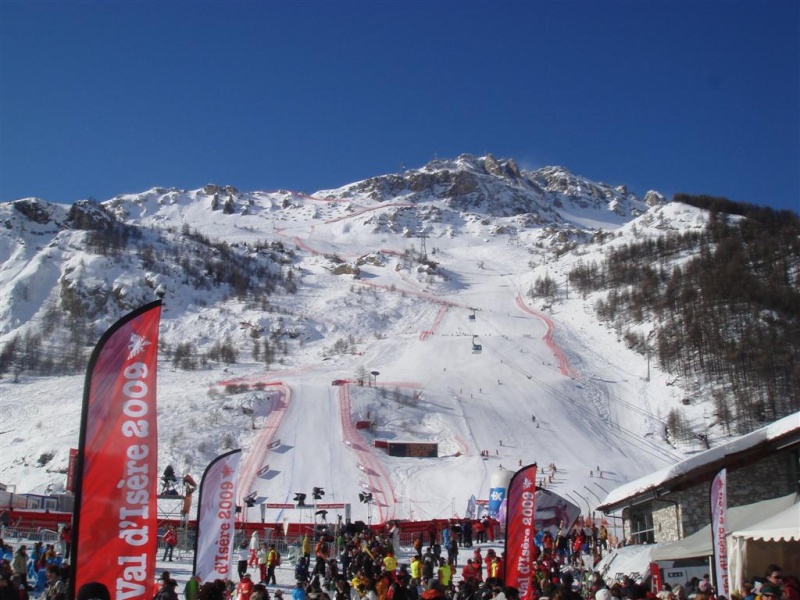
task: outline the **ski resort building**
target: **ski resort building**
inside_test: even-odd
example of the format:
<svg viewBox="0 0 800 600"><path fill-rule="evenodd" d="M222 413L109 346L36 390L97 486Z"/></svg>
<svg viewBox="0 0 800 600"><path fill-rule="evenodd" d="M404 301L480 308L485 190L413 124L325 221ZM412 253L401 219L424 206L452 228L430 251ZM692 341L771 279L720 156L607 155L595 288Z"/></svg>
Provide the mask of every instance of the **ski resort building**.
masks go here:
<svg viewBox="0 0 800 600"><path fill-rule="evenodd" d="M624 539L632 544L648 544L681 540L710 525L710 488L712 480L723 468L727 470L727 502L729 508L740 507L762 501L790 496L786 502L792 505L800 482L800 413L796 413L737 439L710 449L671 466L621 486L611 491L598 509L607 515L621 513ZM761 519L768 515L752 515Z"/></svg>

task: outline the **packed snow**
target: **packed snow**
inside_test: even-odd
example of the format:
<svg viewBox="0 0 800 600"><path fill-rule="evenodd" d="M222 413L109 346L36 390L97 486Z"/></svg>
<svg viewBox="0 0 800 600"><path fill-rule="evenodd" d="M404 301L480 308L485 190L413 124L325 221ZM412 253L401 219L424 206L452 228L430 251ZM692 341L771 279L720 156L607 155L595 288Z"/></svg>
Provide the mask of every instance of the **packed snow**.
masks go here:
<svg viewBox="0 0 800 600"><path fill-rule="evenodd" d="M428 519L463 516L470 496L486 500L493 471L537 462L549 488L589 513L617 486L673 464L700 447L673 448L663 437L665 416L687 393L683 383L627 348L618 333L599 323L593 314L593 297L581 298L563 288L568 270L578 261L601 260L606 245L672 228L702 227L703 212L677 203L657 206L626 225L611 212L592 221L620 235L557 257L539 248L547 234L540 229L513 228L514 216L485 223L471 215L446 215L428 230L427 254L440 268L432 275L406 256L419 253L421 240L386 231L379 220L390 206L338 190L307 196L282 192L249 194L248 210L228 216L210 210L204 192L155 191L113 199L109 204L130 222L180 230L184 223L212 238L241 243L279 239L295 250L298 292L268 298L280 310L268 314L214 292L180 292L178 281L159 280L166 290L160 336L172 346L187 339L201 345L230 336L240 350L237 364L212 363L195 371L176 370L167 357L159 361L159 465L199 478L210 461L229 448L243 448L238 495L254 494L260 503L291 503L295 493L324 488L324 503L349 503L353 520ZM3 424L0 481L20 492L43 494L63 489L69 449L77 447L84 376L0 379ZM46 298L56 275L43 276L49 264L6 246L3 280L34 268L26 280L28 298ZM250 354L253 325L265 330L294 328L296 333L269 368ZM390 457L374 440L438 443L438 458ZM536 279L548 275L560 285L559 300L547 305L526 295ZM82 251L70 247L71 260L86 270L86 277L125 279L125 270L108 275ZM3 321L5 332L37 316L32 302L15 302ZM312 518L308 510L266 509L266 522L300 521ZM330 254L350 262L361 256L359 278L331 273ZM60 253L55 233L27 241ZM702 406L686 407L691 421L709 420ZM573 213L571 221L586 226L595 212ZM361 491L373 492L373 506L358 502ZM258 506L246 510L249 522L261 520ZM231 394L232 385L247 384L247 391ZM370 429L356 429L357 421L370 421ZM38 459L53 454L43 466Z"/></svg>

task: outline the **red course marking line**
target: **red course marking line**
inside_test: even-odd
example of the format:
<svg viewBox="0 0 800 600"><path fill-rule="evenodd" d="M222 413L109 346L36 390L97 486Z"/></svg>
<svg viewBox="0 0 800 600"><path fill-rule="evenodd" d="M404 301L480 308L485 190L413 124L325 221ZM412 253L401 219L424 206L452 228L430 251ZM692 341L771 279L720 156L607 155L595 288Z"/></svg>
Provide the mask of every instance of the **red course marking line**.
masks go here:
<svg viewBox="0 0 800 600"><path fill-rule="evenodd" d="M516 304L521 310L538 318L546 324L547 329L543 338L547 346L553 353L559 365L560 372L564 375L572 378L576 378L576 374L570 365L566 356L553 339L554 325L552 320L542 313L526 306L522 297L518 294L516 298Z"/></svg>
<svg viewBox="0 0 800 600"><path fill-rule="evenodd" d="M358 457L360 465L364 466L364 472L371 490L375 494L383 494L384 503L375 503L378 508L380 520L384 522L390 520L395 516L397 503L395 494L389 477L382 464L359 431L353 425L351 414L351 406L349 390L349 385L341 387L339 392L341 424L344 438Z"/></svg>
<svg viewBox="0 0 800 600"><path fill-rule="evenodd" d="M256 438L251 445L240 471L238 479L238 494L240 503L251 491L259 469L266 463L266 459L269 452L269 447L285 416L286 410L291 400L291 389L280 382L271 382L267 385L275 385L281 387L280 395L275 402L277 409L271 410L265 419Z"/></svg>

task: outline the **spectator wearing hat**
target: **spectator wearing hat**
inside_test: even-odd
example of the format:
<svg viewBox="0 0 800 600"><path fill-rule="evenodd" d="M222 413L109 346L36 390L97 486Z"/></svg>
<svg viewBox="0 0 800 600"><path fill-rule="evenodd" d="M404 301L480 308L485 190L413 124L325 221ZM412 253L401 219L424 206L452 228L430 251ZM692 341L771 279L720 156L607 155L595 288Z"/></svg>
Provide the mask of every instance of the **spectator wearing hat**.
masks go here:
<svg viewBox="0 0 800 600"><path fill-rule="evenodd" d="M178 600L177 591L177 581L173 579L169 579L165 581L161 589L154 598L154 600Z"/></svg>
<svg viewBox="0 0 800 600"><path fill-rule="evenodd" d="M81 586L77 593L77 600L111 600L109 590L103 583L97 582L89 582Z"/></svg>
<svg viewBox="0 0 800 600"><path fill-rule="evenodd" d="M775 586L770 583L766 583L762 585L760 592L760 597L766 600L779 600L781 597L781 592L779 588Z"/></svg>
<svg viewBox="0 0 800 600"><path fill-rule="evenodd" d="M171 572L166 570L161 573L156 581L156 585L159 590L163 587L165 583L171 579Z"/></svg>
<svg viewBox="0 0 800 600"><path fill-rule="evenodd" d="M185 600L197 600L200 588L200 577L197 575L192 575L187 582L184 588L184 592L183 593Z"/></svg>
<svg viewBox="0 0 800 600"><path fill-rule="evenodd" d="M302 582L303 586L308 580L309 575L308 571L307 560L305 557L299 557L297 561L295 568L295 580L298 582Z"/></svg>
<svg viewBox="0 0 800 600"><path fill-rule="evenodd" d="M242 577L236 589L236 600L250 600L254 587L251 577L249 573L245 572Z"/></svg>
<svg viewBox="0 0 800 600"><path fill-rule="evenodd" d="M66 596L66 587L64 582L59 575L59 568L55 565L48 565L46 570L47 584L44 598L47 600L63 600Z"/></svg>

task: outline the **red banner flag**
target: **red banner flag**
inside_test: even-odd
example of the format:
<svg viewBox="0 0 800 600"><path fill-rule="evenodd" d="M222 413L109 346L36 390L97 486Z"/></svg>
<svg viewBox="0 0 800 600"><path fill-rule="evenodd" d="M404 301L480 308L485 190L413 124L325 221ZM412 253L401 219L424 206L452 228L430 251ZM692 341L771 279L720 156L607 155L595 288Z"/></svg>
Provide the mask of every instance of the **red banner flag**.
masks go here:
<svg viewBox="0 0 800 600"><path fill-rule="evenodd" d="M524 467L516 472L510 481L506 501L506 539L505 543L506 561L506 571L505 584L518 590L520 600L531 600L533 596L534 556L535 518L534 520L537 465L535 463Z"/></svg>
<svg viewBox="0 0 800 600"><path fill-rule="evenodd" d="M712 481L710 493L711 519L712 543L713 548L715 583L717 595L729 597L727 542L728 525L727 520L727 472L724 467Z"/></svg>
<svg viewBox="0 0 800 600"><path fill-rule="evenodd" d="M217 457L208 466L201 480L199 495L196 544L193 571L203 582L231 578L236 505L235 500L237 496L236 484L241 455L241 449L236 449Z"/></svg>
<svg viewBox="0 0 800 600"><path fill-rule="evenodd" d="M115 323L101 338L94 350L87 370L76 472L76 499L73 530L73 557L69 597L74 599L77 590L87 583L102 583L116 600L152 599L157 545L157 461L158 453L156 387L158 334L162 302L156 301L132 312Z"/></svg>

